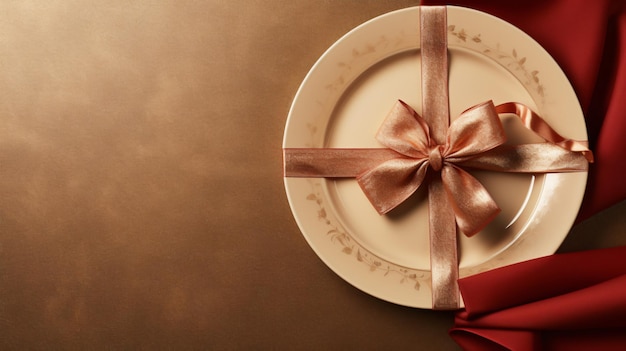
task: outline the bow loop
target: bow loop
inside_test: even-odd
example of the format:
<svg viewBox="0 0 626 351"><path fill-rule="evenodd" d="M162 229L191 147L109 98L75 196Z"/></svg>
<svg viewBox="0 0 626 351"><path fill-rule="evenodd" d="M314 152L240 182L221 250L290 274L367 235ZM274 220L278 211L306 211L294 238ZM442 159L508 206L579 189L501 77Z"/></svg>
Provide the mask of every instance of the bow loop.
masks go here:
<svg viewBox="0 0 626 351"><path fill-rule="evenodd" d="M431 144L431 140L429 127L425 120L412 108L402 100L398 100L388 114L377 132L376 139L385 146L403 155L414 158L419 158L428 157L428 149Z"/></svg>
<svg viewBox="0 0 626 351"><path fill-rule="evenodd" d="M455 120L450 125L447 135L447 144L446 157L454 158L457 163L457 159L473 156L490 150L505 143L506 139L506 134L504 128L492 101L489 101L476 105L466 110Z"/></svg>

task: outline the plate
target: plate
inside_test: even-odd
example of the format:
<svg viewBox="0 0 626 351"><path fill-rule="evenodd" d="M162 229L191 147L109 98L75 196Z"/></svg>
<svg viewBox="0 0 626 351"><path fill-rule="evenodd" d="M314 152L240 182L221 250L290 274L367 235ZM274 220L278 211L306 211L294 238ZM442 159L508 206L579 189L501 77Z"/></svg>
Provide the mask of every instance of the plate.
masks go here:
<svg viewBox="0 0 626 351"><path fill-rule="evenodd" d="M283 148L312 147L382 147L375 139L375 133L396 100L400 98L421 112L421 92L419 34L419 6L383 14L353 29L329 48L314 65L302 83L293 101L286 124L283 142ZM378 215L353 179L331 180L320 178L284 178L286 192L295 219L308 243L325 264L346 281L367 293L392 303L419 308L431 308L431 298L427 204L424 191L420 190L406 202L385 216ZM452 119L470 106L489 100L497 104L512 101L524 103L537 112L561 135L576 140L588 140L583 115L573 88L559 66L541 46L519 29L489 14L465 8L448 6L448 28L450 108ZM507 174L483 171L473 173L485 186L502 210L501 214L481 232L471 238L459 238L460 273L462 277L510 264L554 253L568 233L579 210L586 184L587 172L538 175ZM517 119L502 117L510 143L537 141L537 137L526 131Z"/></svg>

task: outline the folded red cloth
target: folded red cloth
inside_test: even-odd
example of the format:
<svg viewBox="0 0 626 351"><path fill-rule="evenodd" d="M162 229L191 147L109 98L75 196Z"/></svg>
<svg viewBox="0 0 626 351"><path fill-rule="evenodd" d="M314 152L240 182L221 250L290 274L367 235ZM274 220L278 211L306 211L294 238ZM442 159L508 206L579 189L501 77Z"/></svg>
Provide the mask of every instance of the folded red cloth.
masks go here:
<svg viewBox="0 0 626 351"><path fill-rule="evenodd" d="M557 61L572 83L582 105L588 127L590 146L594 153L596 162L590 166L590 176L579 219L584 219L626 198L626 183L622 179L626 169L622 156L626 151L624 139L626 132L626 43L626 2L622 0L519 0L511 1L489 0L459 0L455 1L423 0L422 5L458 5L476 9L499 17L523 30L543 46Z"/></svg>
<svg viewBox="0 0 626 351"><path fill-rule="evenodd" d="M466 350L626 350L626 247L554 255L520 263L461 279L459 283L466 306L464 311L457 313L455 325L449 334Z"/></svg>

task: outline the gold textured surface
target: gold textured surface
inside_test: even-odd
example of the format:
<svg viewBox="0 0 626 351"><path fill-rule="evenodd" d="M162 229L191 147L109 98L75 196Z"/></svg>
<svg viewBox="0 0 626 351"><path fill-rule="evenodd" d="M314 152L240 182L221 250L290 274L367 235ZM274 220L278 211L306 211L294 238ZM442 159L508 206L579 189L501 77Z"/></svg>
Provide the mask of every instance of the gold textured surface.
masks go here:
<svg viewBox="0 0 626 351"><path fill-rule="evenodd" d="M348 30L380 14L417 3L413 1L136 1L53 1L0 1L0 345L1 349L406 349L457 350L446 331L452 324L451 313L409 309L378 300L348 285L319 261L302 237L289 210L283 188L281 138L290 102L306 72L324 50ZM565 248L612 246L625 242L614 233L624 231L623 206L599 221L613 224L584 226L566 241Z"/></svg>

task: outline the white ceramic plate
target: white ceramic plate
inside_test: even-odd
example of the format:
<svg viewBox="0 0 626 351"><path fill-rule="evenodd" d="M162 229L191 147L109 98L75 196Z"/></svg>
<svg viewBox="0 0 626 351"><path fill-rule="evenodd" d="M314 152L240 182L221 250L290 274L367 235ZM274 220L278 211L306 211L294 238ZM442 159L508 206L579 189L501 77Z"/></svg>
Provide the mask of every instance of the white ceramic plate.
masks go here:
<svg viewBox="0 0 626 351"><path fill-rule="evenodd" d="M413 7L389 13L368 21L345 35L326 51L306 76L293 102L286 125L283 147L382 147L375 139L375 133L396 100L402 99L421 112L421 93L419 35L419 7ZM320 258L343 279L373 296L398 304L422 308L431 308L427 203L422 190L387 216L378 215L353 179L340 180L285 178L285 187L293 214L307 241ZM496 104L511 101L524 103L532 107L561 135L578 140L588 139L582 112L570 83L550 55L531 38L515 27L491 15L461 7L448 7L448 44L450 55L450 105L453 118L468 107L491 99ZM474 172L502 209L502 213L482 232L471 238L460 237L460 257L461 277L497 267L554 253L567 234L578 212L586 182L587 173L565 173L533 176L487 172ZM514 118L503 118L510 142L537 140Z"/></svg>

